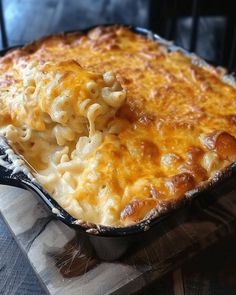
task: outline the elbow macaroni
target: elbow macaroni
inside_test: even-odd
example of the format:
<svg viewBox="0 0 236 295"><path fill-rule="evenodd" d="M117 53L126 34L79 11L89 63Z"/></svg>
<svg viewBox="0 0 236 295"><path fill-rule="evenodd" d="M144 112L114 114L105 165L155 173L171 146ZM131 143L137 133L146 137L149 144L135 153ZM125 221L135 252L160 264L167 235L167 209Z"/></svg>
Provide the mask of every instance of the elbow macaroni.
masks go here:
<svg viewBox="0 0 236 295"><path fill-rule="evenodd" d="M66 62L58 63L48 62L42 65L33 62L26 65L19 61L18 76L21 81L22 93L14 98L14 101L9 98L9 93L5 97L6 107L11 108L12 124L1 127L1 132L17 149L22 154L26 154L30 163L37 164L32 160L38 158L39 165L33 165L37 168L36 178L54 196L73 193L80 184L79 178L85 169L90 155L95 152L102 143L109 119L114 119L116 111L124 102L126 94L112 72L106 72L102 75L85 70L76 62L70 60ZM39 148L41 150L38 156Z"/></svg>

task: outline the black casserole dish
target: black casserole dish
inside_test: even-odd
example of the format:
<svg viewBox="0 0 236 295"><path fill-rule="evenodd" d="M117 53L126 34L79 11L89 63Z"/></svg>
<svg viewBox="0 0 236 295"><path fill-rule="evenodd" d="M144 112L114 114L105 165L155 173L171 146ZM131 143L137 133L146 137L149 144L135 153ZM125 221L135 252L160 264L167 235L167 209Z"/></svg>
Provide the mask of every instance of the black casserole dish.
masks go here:
<svg viewBox="0 0 236 295"><path fill-rule="evenodd" d="M22 162L20 156L15 155L8 143L3 137L1 137L0 144L1 166L0 164L1 184L11 185L27 189L36 193L54 215L63 222L86 236L90 241L94 247L97 254L100 258L110 260L117 258L124 254L130 245L138 239L143 240L151 238L157 238L167 225L172 223L172 219L178 216L184 216L190 203L190 201L204 199L208 198L212 200L222 193L221 187L225 191L232 187L232 181L235 174L235 162L217 172L211 180L203 181L195 187L189 190L180 198L174 202L166 204L157 210L153 210L149 216L143 220L132 225L121 227L115 227L92 224L88 222L79 221L73 217L61 207L39 183L35 179L32 175L29 168ZM187 52L182 49L172 45L171 43L161 38L149 30L137 27L128 27L134 32L150 38L162 46L169 52L180 51L191 59L194 64L200 67L209 67L206 63L194 55ZM220 75L222 80L230 84L234 85L234 77L221 73ZM90 28L81 32L82 34L86 34L92 29ZM2 56L11 48L1 51ZM20 169L16 169L14 163L18 163Z"/></svg>

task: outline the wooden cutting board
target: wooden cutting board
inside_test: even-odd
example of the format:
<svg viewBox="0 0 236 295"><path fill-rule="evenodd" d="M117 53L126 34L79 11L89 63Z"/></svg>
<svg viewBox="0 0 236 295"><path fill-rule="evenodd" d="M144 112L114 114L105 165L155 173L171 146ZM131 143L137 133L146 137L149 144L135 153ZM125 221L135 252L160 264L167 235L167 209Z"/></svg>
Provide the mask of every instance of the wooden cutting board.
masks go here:
<svg viewBox="0 0 236 295"><path fill-rule="evenodd" d="M59 221L54 219L41 203L30 193L20 189L0 186L0 211L18 243L26 254L46 290L51 294L77 294L131 294L140 290L169 271L176 269L186 260L220 239L236 230L236 190L221 197L213 204L204 209L196 205L186 221L177 219L168 231L143 248L137 245L124 257L118 261L112 262L104 262L90 256L87 247L75 232Z"/></svg>

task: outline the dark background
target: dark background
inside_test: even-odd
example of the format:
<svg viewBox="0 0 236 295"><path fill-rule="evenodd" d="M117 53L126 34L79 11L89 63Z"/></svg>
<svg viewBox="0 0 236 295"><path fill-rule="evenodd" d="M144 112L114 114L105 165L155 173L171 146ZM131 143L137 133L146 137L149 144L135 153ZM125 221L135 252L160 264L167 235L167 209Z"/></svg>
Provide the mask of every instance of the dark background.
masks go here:
<svg viewBox="0 0 236 295"><path fill-rule="evenodd" d="M146 27L152 29L163 37L174 41L179 45L198 54L214 64L223 65L231 70L236 70L236 62L235 53L236 41L234 7L235 1L225 0L134 0L1 0L3 3L3 10L5 18L5 24L9 45L15 45L25 43L33 40L41 36L50 34L56 32L79 29L98 24L107 23L123 23Z"/></svg>
<svg viewBox="0 0 236 295"><path fill-rule="evenodd" d="M210 1L152 0L68 0L2 0L3 10L8 45L12 46L29 42L42 36L61 31L81 29L92 25L106 23L122 23L136 25L150 28L165 38L173 40L179 45L198 54L214 64L223 65L230 70L236 70L235 49L236 36L235 32L234 1ZM235 265L236 259L234 254L236 247L236 237L230 237L229 241L223 241L219 243L183 266L182 271L184 279L184 286L186 294L236 294L236 280ZM0 217L0 294L8 295L15 294L45 294L31 268ZM147 289L144 294L173 294L172 282L174 277L170 274ZM0 49L4 44L4 40L0 40Z"/></svg>

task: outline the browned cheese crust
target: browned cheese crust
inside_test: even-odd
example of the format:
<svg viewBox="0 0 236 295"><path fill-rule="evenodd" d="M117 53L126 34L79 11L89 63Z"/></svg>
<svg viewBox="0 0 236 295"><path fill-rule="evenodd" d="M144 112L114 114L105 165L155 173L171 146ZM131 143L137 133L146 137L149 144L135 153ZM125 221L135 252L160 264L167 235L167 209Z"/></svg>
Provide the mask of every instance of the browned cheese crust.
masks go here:
<svg viewBox="0 0 236 295"><path fill-rule="evenodd" d="M76 60L83 68L100 73L107 71L112 71L117 74L118 79L127 94L126 102L119 110L117 116L125 120L126 124L118 135L108 134L98 149L100 154L98 186L106 185L112 195L120 196L118 205L112 214L116 216L118 225L126 225L138 222L149 215L152 210L164 204L177 203L185 193L213 177L216 173L236 160L236 88L221 81L219 70L210 66L204 68L194 64L191 60L179 51L168 52L165 47L152 40L133 32L127 28L118 26L94 28L85 35L78 33L54 36L43 39L22 49L13 50L0 60L0 87L7 87L12 83L16 83L12 68L21 56L27 61L37 61L42 64L47 61L54 62L69 60ZM96 204L97 200L96 191L88 183L85 189L77 191L77 199ZM10 109L2 111L4 123L12 123ZM33 161L36 171L38 168L37 161ZM120 148L115 145L118 139Z"/></svg>

